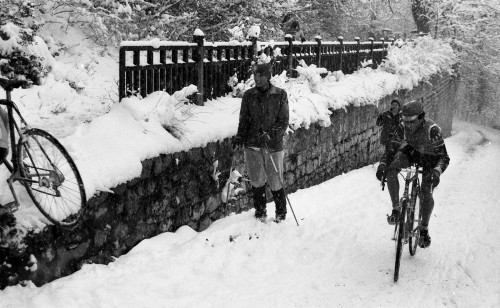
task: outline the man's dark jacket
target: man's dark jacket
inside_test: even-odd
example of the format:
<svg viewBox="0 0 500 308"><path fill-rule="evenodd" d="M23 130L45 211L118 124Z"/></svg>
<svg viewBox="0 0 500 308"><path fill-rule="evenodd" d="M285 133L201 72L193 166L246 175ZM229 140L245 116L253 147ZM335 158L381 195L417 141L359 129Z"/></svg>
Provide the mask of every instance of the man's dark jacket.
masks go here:
<svg viewBox="0 0 500 308"><path fill-rule="evenodd" d="M382 126L382 131L381 136L380 143L384 145L390 146L391 142L395 141L400 142L403 138L403 131L402 118L401 113L393 115L391 111L386 111L379 115L376 122L377 126Z"/></svg>
<svg viewBox="0 0 500 308"><path fill-rule="evenodd" d="M268 149L272 152L280 151L284 149L283 137L289 123L289 111L287 94L285 90L271 85L267 91L261 91L255 87L246 91L243 96L242 101L239 118L239 125L236 138L240 138L246 147L254 147L263 148L267 145ZM266 139L260 137L263 133L267 133L270 138L264 143Z"/></svg>

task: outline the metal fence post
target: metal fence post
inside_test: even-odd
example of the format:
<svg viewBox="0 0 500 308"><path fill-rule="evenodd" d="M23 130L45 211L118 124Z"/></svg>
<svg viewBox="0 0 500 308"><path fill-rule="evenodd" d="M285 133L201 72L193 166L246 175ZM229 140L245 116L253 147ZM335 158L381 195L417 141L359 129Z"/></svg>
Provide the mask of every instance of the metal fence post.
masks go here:
<svg viewBox="0 0 500 308"><path fill-rule="evenodd" d="M259 38L251 36L253 37L250 37L250 41L252 42L252 53L251 57L254 61L258 56L258 54L257 41L258 39Z"/></svg>
<svg viewBox="0 0 500 308"><path fill-rule="evenodd" d="M360 39L359 37L355 37L355 41L357 42L356 59L356 69L355 67L356 71L360 66L361 65L360 62Z"/></svg>
<svg viewBox="0 0 500 308"><path fill-rule="evenodd" d="M119 52L119 101L125 97L126 88L125 85L125 73L126 57L126 53L124 48L122 47Z"/></svg>
<svg viewBox="0 0 500 308"><path fill-rule="evenodd" d="M287 41L289 46L288 59L288 69L287 69L289 78L290 77L292 77L293 61L293 43L292 41L293 39L291 35L286 35L285 37L285 41Z"/></svg>
<svg viewBox="0 0 500 308"><path fill-rule="evenodd" d="M321 67L321 51L322 37L318 35L318 36L315 37L315 39L317 43L317 55L316 57L317 67Z"/></svg>
<svg viewBox="0 0 500 308"><path fill-rule="evenodd" d="M201 30L197 28L193 36L195 42L197 43L198 47L197 67L198 73L198 85L197 83L198 90L197 105L204 106L204 91L203 87L204 83L204 34Z"/></svg>
<svg viewBox="0 0 500 308"><path fill-rule="evenodd" d="M337 39L340 43L340 47L339 54L340 57L339 70L343 72L344 74L343 65L343 38L342 36L338 36Z"/></svg>
<svg viewBox="0 0 500 308"><path fill-rule="evenodd" d="M373 69L374 59L373 51L374 47L374 38L370 37L369 38L370 43L371 41L370 52L370 58L372 62L372 67Z"/></svg>

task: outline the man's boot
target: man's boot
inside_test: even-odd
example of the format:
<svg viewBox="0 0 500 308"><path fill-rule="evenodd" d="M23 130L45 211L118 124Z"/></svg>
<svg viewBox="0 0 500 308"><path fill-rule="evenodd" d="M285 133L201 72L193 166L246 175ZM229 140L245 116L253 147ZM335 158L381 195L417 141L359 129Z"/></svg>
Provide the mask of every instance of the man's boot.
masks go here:
<svg viewBox="0 0 500 308"><path fill-rule="evenodd" d="M287 202L286 199L285 191L282 187L282 189L276 191L272 191L273 198L276 206L275 221L276 222L278 223L286 219L287 208L286 207Z"/></svg>
<svg viewBox="0 0 500 308"><path fill-rule="evenodd" d="M267 200L266 195L266 186L264 185L260 187L254 187L252 188L253 192L253 196L255 212L255 217L260 220L265 221L266 217L267 217L266 208L266 204Z"/></svg>

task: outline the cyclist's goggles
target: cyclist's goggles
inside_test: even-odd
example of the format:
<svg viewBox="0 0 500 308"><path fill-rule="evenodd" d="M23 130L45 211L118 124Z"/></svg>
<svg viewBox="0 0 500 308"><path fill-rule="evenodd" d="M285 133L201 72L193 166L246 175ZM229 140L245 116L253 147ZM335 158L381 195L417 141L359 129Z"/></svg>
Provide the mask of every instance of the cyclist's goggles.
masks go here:
<svg viewBox="0 0 500 308"><path fill-rule="evenodd" d="M407 122L411 122L418 118L418 115L410 116L404 116L403 114L402 119L403 117L403 121Z"/></svg>

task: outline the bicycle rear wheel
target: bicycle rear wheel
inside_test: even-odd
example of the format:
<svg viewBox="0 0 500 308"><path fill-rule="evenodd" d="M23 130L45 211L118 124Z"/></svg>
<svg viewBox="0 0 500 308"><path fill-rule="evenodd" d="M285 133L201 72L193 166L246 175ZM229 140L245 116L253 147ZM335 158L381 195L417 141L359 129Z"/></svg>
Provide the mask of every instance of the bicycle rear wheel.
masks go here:
<svg viewBox="0 0 500 308"><path fill-rule="evenodd" d="M54 224L66 228L71 228L77 225L84 213L86 205L86 197L83 182L79 172L75 164L64 147L50 134L40 129L30 129L23 134L18 144L18 162L22 179L20 179L34 203L43 215Z"/></svg>
<svg viewBox="0 0 500 308"><path fill-rule="evenodd" d="M409 250L411 256L415 255L417 251L420 233L419 227L419 223L421 218L420 207L420 197L419 199L420 188L419 184L415 181L412 186L411 199L411 203L413 206L413 208L409 214L409 226L410 230L409 243ZM416 216L417 220L414 220Z"/></svg>
<svg viewBox="0 0 500 308"><path fill-rule="evenodd" d="M394 282L398 282L399 275L400 261L403 249L404 241L404 232L406 216L407 204L407 200L403 200L401 203L401 212L398 220L396 226L397 229L395 234L396 236L396 254L394 274Z"/></svg>

